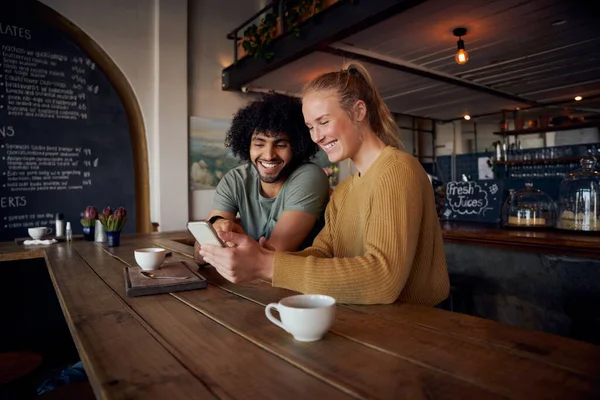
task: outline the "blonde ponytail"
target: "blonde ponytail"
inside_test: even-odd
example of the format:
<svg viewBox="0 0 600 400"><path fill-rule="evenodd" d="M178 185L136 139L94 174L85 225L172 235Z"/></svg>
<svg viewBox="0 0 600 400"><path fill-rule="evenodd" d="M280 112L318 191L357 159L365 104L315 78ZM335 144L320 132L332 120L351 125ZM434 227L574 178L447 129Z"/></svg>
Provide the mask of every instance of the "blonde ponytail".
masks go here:
<svg viewBox="0 0 600 400"><path fill-rule="evenodd" d="M340 71L323 74L307 84L303 90L303 94L327 90L334 90L338 93L340 100L340 105L348 114L352 116L352 108L358 99L364 101L366 105L368 122L370 127L381 140L387 145L402 149L403 147L400 138L400 131L389 109L379 94L373 81L368 71L362 64L355 62L349 62L344 65Z"/></svg>

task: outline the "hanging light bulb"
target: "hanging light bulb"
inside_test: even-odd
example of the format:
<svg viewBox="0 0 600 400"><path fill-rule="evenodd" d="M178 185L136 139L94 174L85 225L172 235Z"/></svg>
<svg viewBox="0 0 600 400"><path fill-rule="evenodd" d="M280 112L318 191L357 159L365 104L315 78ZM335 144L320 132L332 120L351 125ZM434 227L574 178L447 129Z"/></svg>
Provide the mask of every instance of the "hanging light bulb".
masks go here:
<svg viewBox="0 0 600 400"><path fill-rule="evenodd" d="M465 64L468 60L468 54L464 49L459 47L459 49L456 54L455 59L456 62L461 65ZM462 42L462 40L458 41L461 42Z"/></svg>
<svg viewBox="0 0 600 400"><path fill-rule="evenodd" d="M467 51L465 50L464 41L460 37L466 35L467 31L466 28L457 28L452 32L455 36L459 37L457 44L458 49L455 58L456 63L462 65L468 62L469 57Z"/></svg>

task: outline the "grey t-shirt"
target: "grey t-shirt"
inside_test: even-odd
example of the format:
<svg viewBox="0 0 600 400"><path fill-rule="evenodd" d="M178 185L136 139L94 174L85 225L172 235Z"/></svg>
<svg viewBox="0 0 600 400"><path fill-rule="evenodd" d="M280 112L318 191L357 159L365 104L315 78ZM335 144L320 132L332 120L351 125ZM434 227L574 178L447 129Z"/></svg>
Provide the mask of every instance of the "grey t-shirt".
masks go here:
<svg viewBox="0 0 600 400"><path fill-rule="evenodd" d="M284 211L293 210L306 212L317 217L317 222L300 248L310 245L323 226L324 211L329 198L329 186L328 179L324 172L318 165L309 162L300 164L290 175L283 185L277 196L272 198L266 198L261 195L260 188L260 178L255 168L250 162L229 171L218 184L213 205L214 209L230 213L235 215L239 212L243 228L248 235L256 240L263 236L268 240L280 216Z"/></svg>

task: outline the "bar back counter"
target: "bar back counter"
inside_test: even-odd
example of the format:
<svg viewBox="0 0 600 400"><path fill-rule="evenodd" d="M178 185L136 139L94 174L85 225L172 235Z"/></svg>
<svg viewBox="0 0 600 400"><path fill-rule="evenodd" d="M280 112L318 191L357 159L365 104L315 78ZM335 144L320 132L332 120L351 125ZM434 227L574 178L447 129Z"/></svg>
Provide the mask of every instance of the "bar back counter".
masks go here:
<svg viewBox="0 0 600 400"><path fill-rule="evenodd" d="M555 230L514 230L476 223L441 222L444 238L447 262L452 284L452 307L457 311L517 326L549 332L596 344L600 343L600 254L600 236L591 234L566 232Z"/></svg>

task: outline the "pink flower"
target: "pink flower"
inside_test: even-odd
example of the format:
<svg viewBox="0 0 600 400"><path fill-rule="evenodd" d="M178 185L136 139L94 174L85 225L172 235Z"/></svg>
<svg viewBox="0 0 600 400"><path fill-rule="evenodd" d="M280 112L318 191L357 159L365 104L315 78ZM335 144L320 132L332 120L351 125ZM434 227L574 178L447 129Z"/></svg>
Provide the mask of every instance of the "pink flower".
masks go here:
<svg viewBox="0 0 600 400"><path fill-rule="evenodd" d="M126 216L126 212L125 208L121 207L119 207L115 212L115 216L118 218L125 218Z"/></svg>
<svg viewBox="0 0 600 400"><path fill-rule="evenodd" d="M107 231L121 231L125 224L127 220L127 213L125 208L121 207L118 207L113 214L107 217L106 226Z"/></svg>
<svg viewBox="0 0 600 400"><path fill-rule="evenodd" d="M95 221L98 217L98 213L96 208L93 206L87 206L83 214L83 218L81 221L82 225L88 227L92 227L95 225Z"/></svg>

